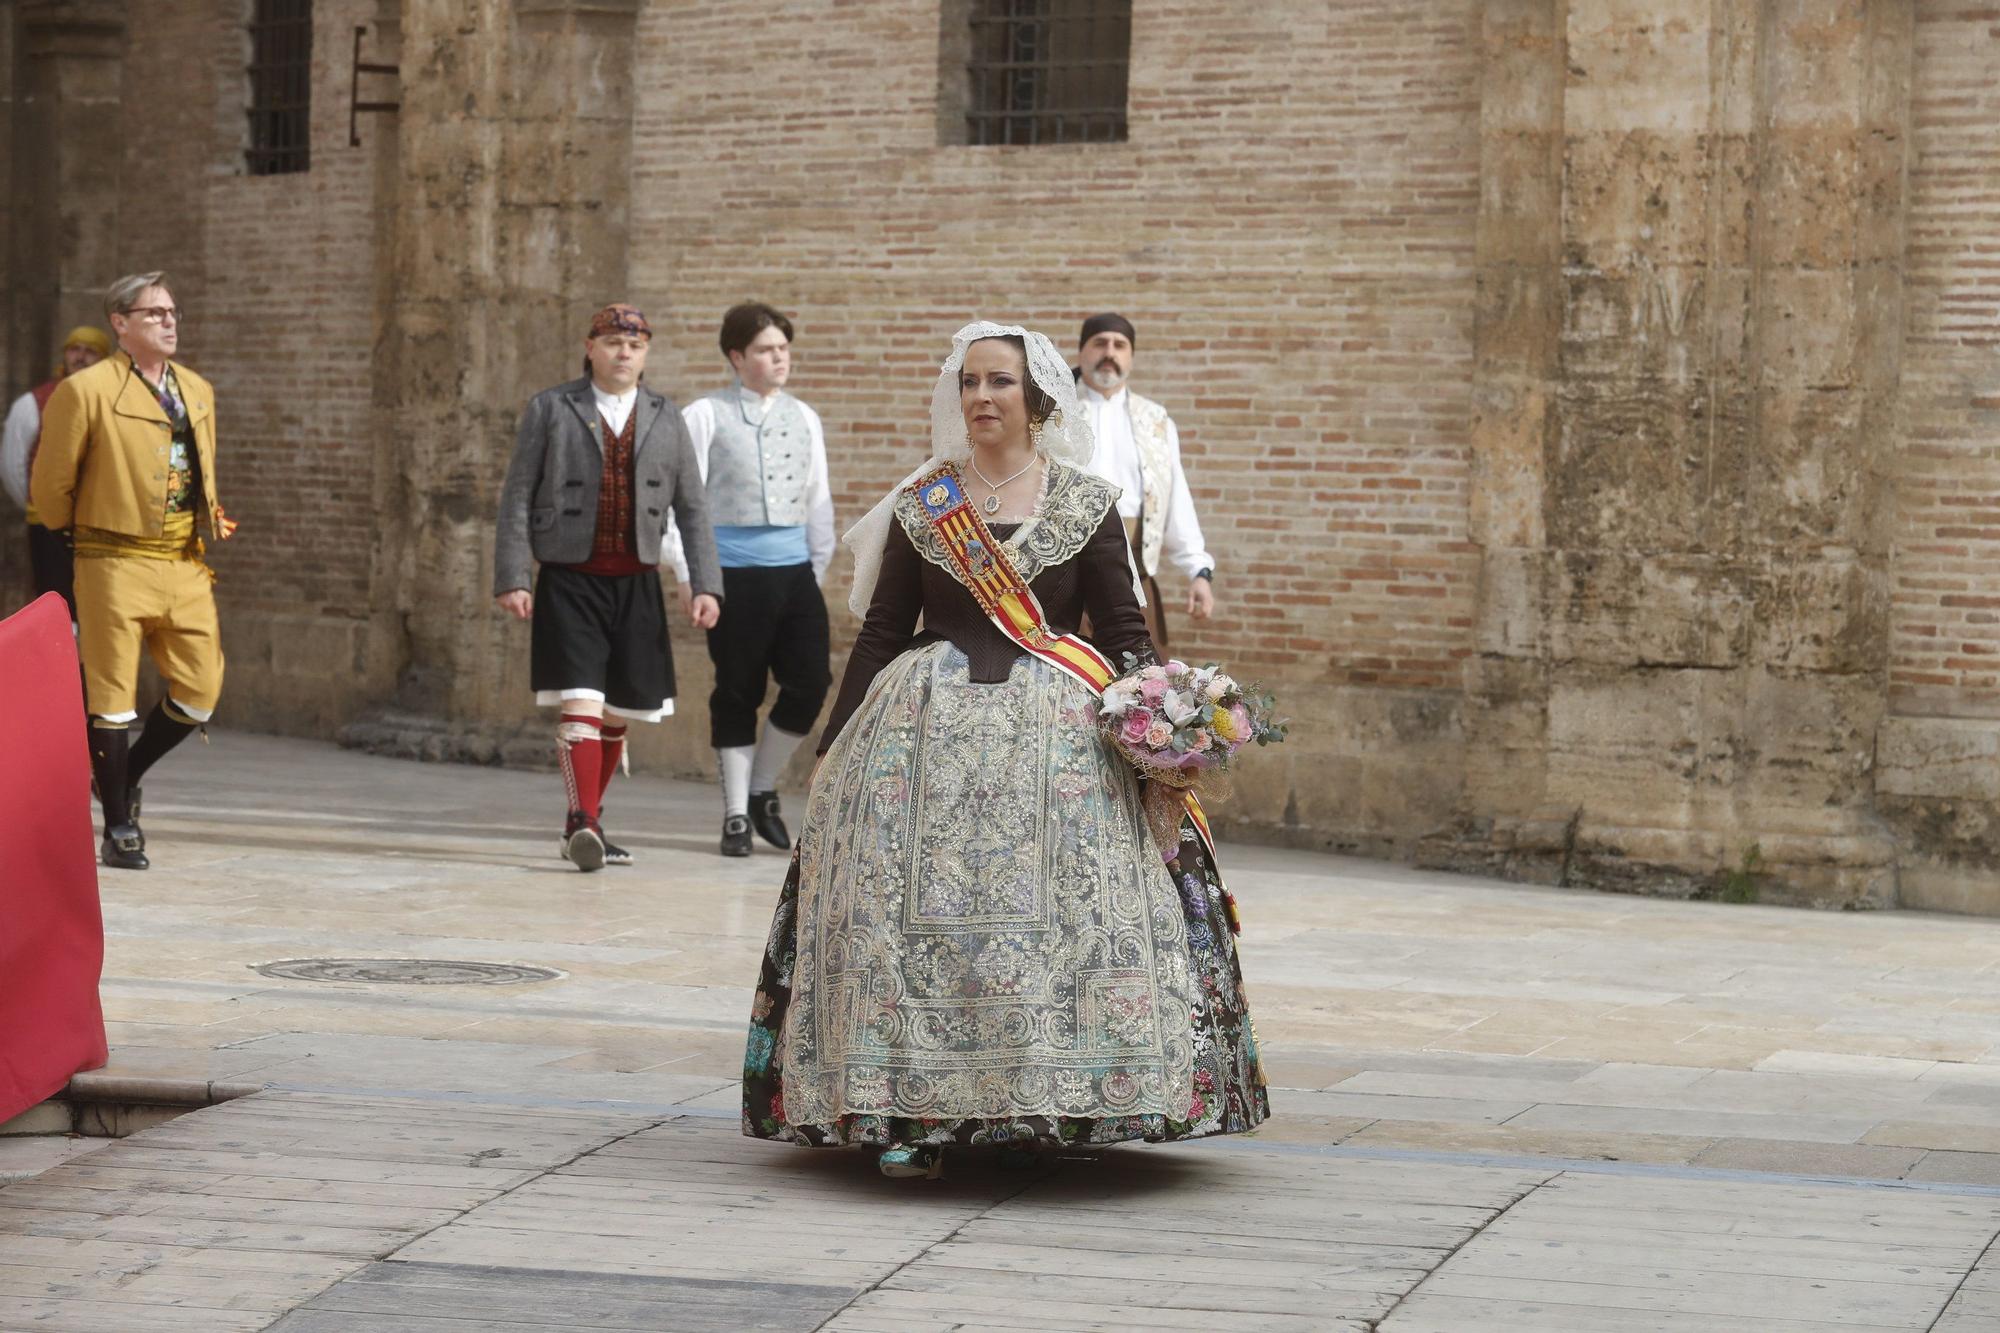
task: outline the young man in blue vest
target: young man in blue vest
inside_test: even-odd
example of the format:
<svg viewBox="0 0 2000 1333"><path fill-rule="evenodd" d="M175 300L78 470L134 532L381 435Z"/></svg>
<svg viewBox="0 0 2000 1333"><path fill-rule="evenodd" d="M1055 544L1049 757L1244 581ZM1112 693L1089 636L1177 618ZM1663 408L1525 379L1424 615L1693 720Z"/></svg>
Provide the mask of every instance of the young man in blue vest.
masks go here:
<svg viewBox="0 0 2000 1333"><path fill-rule="evenodd" d="M720 848L724 856L749 856L752 830L776 847L789 850L791 840L781 817L776 781L784 764L815 723L831 685L828 616L819 585L834 552L834 525L823 431L818 414L783 389L789 377L793 325L779 310L760 302L732 306L723 319L718 342L734 373L733 383L689 404L682 412L703 477L725 595L720 619L707 634L716 683L710 699L711 743L717 751L725 812ZM779 692L759 735L758 712L772 679ZM690 594L679 549L673 549L684 604Z"/></svg>

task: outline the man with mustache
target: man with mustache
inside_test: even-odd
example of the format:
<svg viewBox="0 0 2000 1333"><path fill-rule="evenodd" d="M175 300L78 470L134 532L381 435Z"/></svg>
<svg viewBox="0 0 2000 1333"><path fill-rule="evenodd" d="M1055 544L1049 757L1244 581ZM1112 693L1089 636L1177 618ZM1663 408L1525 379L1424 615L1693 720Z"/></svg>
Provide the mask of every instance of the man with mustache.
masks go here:
<svg viewBox="0 0 2000 1333"><path fill-rule="evenodd" d="M1190 579L1185 611L1196 620L1212 616L1214 560L1207 550L1182 466L1177 426L1161 405L1131 391L1126 384L1136 358L1136 328L1120 314L1102 313L1087 319L1082 325L1078 363L1079 401L1089 415L1096 444L1090 470L1122 489L1118 504L1147 593L1146 617L1155 642L1162 650L1169 647L1164 607L1156 577L1163 554Z"/></svg>

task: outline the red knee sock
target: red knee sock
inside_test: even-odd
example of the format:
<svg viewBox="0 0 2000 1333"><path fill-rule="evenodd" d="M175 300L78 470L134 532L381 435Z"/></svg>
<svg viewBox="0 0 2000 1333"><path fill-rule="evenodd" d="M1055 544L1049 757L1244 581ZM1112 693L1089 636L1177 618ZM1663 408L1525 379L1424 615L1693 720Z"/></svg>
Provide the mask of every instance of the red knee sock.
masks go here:
<svg viewBox="0 0 2000 1333"><path fill-rule="evenodd" d="M598 819L603 786L602 769L603 747L600 741L600 724L598 718L564 713L557 727L558 750L567 792L570 812L580 811L592 820Z"/></svg>
<svg viewBox="0 0 2000 1333"><path fill-rule="evenodd" d="M620 763L623 754L627 727L621 724L613 724L606 722L601 727L601 772L598 783L597 794L600 811L603 798Z"/></svg>

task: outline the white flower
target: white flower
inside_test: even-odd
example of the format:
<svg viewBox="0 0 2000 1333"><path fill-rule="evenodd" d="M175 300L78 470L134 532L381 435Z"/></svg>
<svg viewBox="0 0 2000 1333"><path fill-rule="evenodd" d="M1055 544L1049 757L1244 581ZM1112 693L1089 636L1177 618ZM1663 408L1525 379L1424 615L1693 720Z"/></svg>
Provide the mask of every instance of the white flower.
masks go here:
<svg viewBox="0 0 2000 1333"><path fill-rule="evenodd" d="M1162 708L1168 719L1174 726L1179 727L1187 724L1195 719L1199 713L1199 705L1188 695L1176 690L1169 690L1162 702Z"/></svg>

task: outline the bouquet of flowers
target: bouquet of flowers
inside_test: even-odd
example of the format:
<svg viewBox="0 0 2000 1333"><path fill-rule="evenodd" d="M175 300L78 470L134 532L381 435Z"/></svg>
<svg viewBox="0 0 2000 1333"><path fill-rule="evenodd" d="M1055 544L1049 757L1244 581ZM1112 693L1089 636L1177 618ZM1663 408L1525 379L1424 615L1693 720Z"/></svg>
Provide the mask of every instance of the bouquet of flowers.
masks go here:
<svg viewBox="0 0 2000 1333"><path fill-rule="evenodd" d="M1267 692L1241 684L1214 665L1196 668L1177 660L1142 666L1126 653L1127 673L1103 690L1099 719L1101 729L1124 756L1160 789L1208 791L1218 785L1234 759L1248 744L1267 745L1284 740L1287 725L1274 717L1274 698ZM1177 798L1171 805L1148 799L1148 813L1158 836L1178 823ZM1163 849L1178 841L1161 835Z"/></svg>

